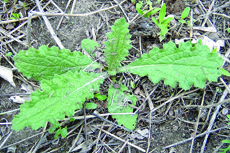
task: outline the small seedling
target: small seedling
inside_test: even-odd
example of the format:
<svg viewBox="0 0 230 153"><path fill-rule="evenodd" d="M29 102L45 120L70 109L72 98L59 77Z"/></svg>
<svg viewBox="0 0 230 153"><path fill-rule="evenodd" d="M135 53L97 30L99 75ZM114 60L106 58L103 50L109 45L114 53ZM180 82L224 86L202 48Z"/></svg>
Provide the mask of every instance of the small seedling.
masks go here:
<svg viewBox="0 0 230 153"><path fill-rule="evenodd" d="M186 23L186 20L183 20L189 15L190 9L190 7L186 7L182 13L181 15L181 19L178 21L183 24Z"/></svg>
<svg viewBox="0 0 230 153"><path fill-rule="evenodd" d="M224 149L219 149L223 152L218 152L221 153L228 153L226 152L230 151L230 145L228 147ZM230 140L223 140L222 143L226 143L230 144L230 141ZM230 121L230 115L227 115L227 116L229 120ZM230 122L228 123L230 126Z"/></svg>
<svg viewBox="0 0 230 153"><path fill-rule="evenodd" d="M98 100L104 100L108 97L105 95L101 95L98 93L94 95Z"/></svg>
<svg viewBox="0 0 230 153"><path fill-rule="evenodd" d="M97 108L97 104L93 103L86 103L85 107L88 109L96 109Z"/></svg>
<svg viewBox="0 0 230 153"><path fill-rule="evenodd" d="M226 30L229 34L230 32L230 28L227 28Z"/></svg>
<svg viewBox="0 0 230 153"><path fill-rule="evenodd" d="M157 8L153 9L152 4L153 3L149 0L146 0L146 2L148 6L149 9L147 10L143 10L141 9L143 5L143 2L142 1L138 1L140 2L136 4L136 8L137 12L141 15L144 15L144 17L149 17L154 14L158 12L160 9L161 8Z"/></svg>
<svg viewBox="0 0 230 153"><path fill-rule="evenodd" d="M12 54L12 52L7 52L9 53L5 54L5 56L10 57Z"/></svg>
<svg viewBox="0 0 230 153"><path fill-rule="evenodd" d="M10 19L17 20L20 18L20 14L16 13L12 13L12 17L11 15Z"/></svg>
<svg viewBox="0 0 230 153"><path fill-rule="evenodd" d="M153 22L161 29L160 36L161 36L160 39L162 41L164 39L166 34L167 34L170 21L175 18L173 17L169 17L165 18L166 12L166 7L165 3L164 3L161 8L159 14L159 16L158 21L156 18L152 17Z"/></svg>

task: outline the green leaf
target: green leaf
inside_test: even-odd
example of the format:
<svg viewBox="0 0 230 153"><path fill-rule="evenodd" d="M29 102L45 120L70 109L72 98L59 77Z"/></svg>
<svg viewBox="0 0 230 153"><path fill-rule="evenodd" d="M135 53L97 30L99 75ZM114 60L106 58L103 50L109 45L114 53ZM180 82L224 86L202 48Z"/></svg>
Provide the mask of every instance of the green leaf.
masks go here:
<svg viewBox="0 0 230 153"><path fill-rule="evenodd" d="M230 32L230 28L227 28L226 30L229 34Z"/></svg>
<svg viewBox="0 0 230 153"><path fill-rule="evenodd" d="M162 25L160 29L161 29L161 33L160 34L161 36L165 36L167 34L168 30L167 25Z"/></svg>
<svg viewBox="0 0 230 153"><path fill-rule="evenodd" d="M108 109L110 113L133 113L133 108L129 106L135 106L137 100L135 96L133 95L127 94L123 92L127 90L127 89L128 88L121 84L121 88L119 89L113 88L115 87L110 86L108 92ZM132 130L135 128L136 122L138 116L136 115L112 115L113 118L117 118L116 119L119 125L123 125L122 124L127 128L131 130Z"/></svg>
<svg viewBox="0 0 230 153"><path fill-rule="evenodd" d="M136 9L139 14L142 15L144 14L142 10L141 9L142 5L142 1L139 1L139 3L136 3Z"/></svg>
<svg viewBox="0 0 230 153"><path fill-rule="evenodd" d="M221 73L226 76L230 76L230 73L224 69L222 68L220 68Z"/></svg>
<svg viewBox="0 0 230 153"><path fill-rule="evenodd" d="M70 70L74 71L78 71L84 68L85 68L93 62L91 59L85 56L80 52L75 52L77 51L71 52L70 50L66 49L59 50L59 48L55 46L54 46L50 48L47 46L44 45L40 46L38 50L37 50L33 48L29 48L29 50L21 51L15 56L14 57L15 64L18 70L24 74L27 78L33 78L38 81L39 81L43 79L51 79L53 78L55 74L63 74ZM91 68L98 68L100 67L98 63L91 64Z"/></svg>
<svg viewBox="0 0 230 153"><path fill-rule="evenodd" d="M146 15L143 16L147 18L150 17L151 13L151 11L149 12L147 11L149 10L144 10L143 13L144 14ZM149 13L145 14L147 12Z"/></svg>
<svg viewBox="0 0 230 153"><path fill-rule="evenodd" d="M31 101L23 103L20 107L20 111L19 115L15 116L12 122L12 129L18 131L22 129L27 126L29 126L35 130L41 127L45 127L46 122L50 122L56 125L57 120L62 120L66 116L70 117L70 116L74 115L75 110L80 109L83 107L82 105L86 99L90 99L94 97L94 91L99 89L100 84L103 82L104 75L89 73L83 71L77 72L72 72L70 71L61 75L55 75L52 80L43 80L41 83L41 87L42 91L38 90L31 94Z"/></svg>
<svg viewBox="0 0 230 153"><path fill-rule="evenodd" d="M6 54L4 55L8 57L12 55L12 52L7 52L9 53Z"/></svg>
<svg viewBox="0 0 230 153"><path fill-rule="evenodd" d="M105 54L105 59L109 69L108 72L109 74L114 75L116 74L116 69L121 66L121 61L127 59L124 57L128 56L129 51L128 50L133 47L130 45L131 41L131 39L130 41L131 35L127 33L129 33L129 28L128 30L129 25L126 21L125 18L121 18L121 19L116 20L113 26L111 27L112 31L113 32L107 33L108 40L103 44L105 44L105 48L104 50Z"/></svg>
<svg viewBox="0 0 230 153"><path fill-rule="evenodd" d="M153 17L152 18L153 22L159 27L159 23L157 19Z"/></svg>
<svg viewBox="0 0 230 153"><path fill-rule="evenodd" d="M187 22L184 20L179 20L179 22L184 24L185 23Z"/></svg>
<svg viewBox="0 0 230 153"><path fill-rule="evenodd" d="M223 143L230 143L230 140L222 140Z"/></svg>
<svg viewBox="0 0 230 153"><path fill-rule="evenodd" d="M152 7L152 2L150 0L146 0L146 2L149 6L150 7ZM150 8L150 9L151 9L152 8Z"/></svg>
<svg viewBox="0 0 230 153"><path fill-rule="evenodd" d="M105 95L100 95L100 93L98 93L94 95L98 100L104 100L108 97Z"/></svg>
<svg viewBox="0 0 230 153"><path fill-rule="evenodd" d="M173 17L169 17L165 19L162 23L164 25L168 25L168 22L169 24L171 20L175 18Z"/></svg>
<svg viewBox="0 0 230 153"><path fill-rule="evenodd" d="M99 44L93 40L89 39L83 39L81 42L81 48L85 50L87 53L91 54L92 52L95 48L95 47L99 47Z"/></svg>
<svg viewBox="0 0 230 153"><path fill-rule="evenodd" d="M205 45L196 44L194 48L190 42L180 43L178 49L173 42L170 41L169 43L163 45L163 50L156 47L151 50L148 54L143 54L141 58L133 62L126 66L126 68L122 68L117 72L124 72L127 70L131 73L140 75L141 76L148 76L150 80L154 83L158 83L160 80L164 79L164 83L173 87L175 87L178 81L180 87L187 90L194 84L195 87L203 88L205 86L206 80L213 81L217 81L217 79L221 74L220 70L218 70L222 65L223 59L216 53L211 53L209 48Z"/></svg>
<svg viewBox="0 0 230 153"><path fill-rule="evenodd" d="M12 13L13 18L12 16L11 19L19 19L20 18L20 14L16 13Z"/></svg>
<svg viewBox="0 0 230 153"><path fill-rule="evenodd" d="M71 116L70 120L71 122L75 121L75 118L72 118Z"/></svg>
<svg viewBox="0 0 230 153"><path fill-rule="evenodd" d="M151 12L151 14L154 14L158 12L159 10L160 12L160 8L156 7L158 8L154 8Z"/></svg>
<svg viewBox="0 0 230 153"><path fill-rule="evenodd" d="M182 13L181 16L181 20L182 20L187 17L190 11L190 7L186 7Z"/></svg>
<svg viewBox="0 0 230 153"><path fill-rule="evenodd" d="M53 120L52 123L52 127L50 127L49 132L49 133L53 133L56 129L61 127L60 123L56 120Z"/></svg>
<svg viewBox="0 0 230 153"><path fill-rule="evenodd" d="M164 20L166 13L166 7L165 3L164 3L161 8L161 9L159 13L159 21L161 24Z"/></svg>
<svg viewBox="0 0 230 153"><path fill-rule="evenodd" d="M131 80L130 84L131 88L135 88L135 85L132 80Z"/></svg>
<svg viewBox="0 0 230 153"><path fill-rule="evenodd" d="M97 108L97 104L93 103L86 103L86 108L89 109L96 109Z"/></svg>
<svg viewBox="0 0 230 153"><path fill-rule="evenodd" d="M67 127L63 128L59 128L55 133L54 139L55 138L56 140L59 136L60 135L64 138L67 136L68 132L67 131Z"/></svg>

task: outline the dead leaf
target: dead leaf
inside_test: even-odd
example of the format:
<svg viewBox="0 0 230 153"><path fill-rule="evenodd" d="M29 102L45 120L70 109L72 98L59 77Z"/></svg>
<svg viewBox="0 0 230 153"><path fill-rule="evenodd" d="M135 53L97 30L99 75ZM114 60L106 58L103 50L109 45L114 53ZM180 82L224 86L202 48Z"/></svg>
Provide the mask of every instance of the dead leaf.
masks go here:
<svg viewBox="0 0 230 153"><path fill-rule="evenodd" d="M21 96L23 97L17 96L11 96L9 99L13 101L15 103L20 103L21 104L25 102L26 101L30 101L30 96L29 95L27 96Z"/></svg>
<svg viewBox="0 0 230 153"><path fill-rule="evenodd" d="M148 137L149 131L148 129L142 129L144 130L137 129L135 133L131 134L131 138L135 139L135 138L139 139L143 139Z"/></svg>
<svg viewBox="0 0 230 153"><path fill-rule="evenodd" d="M0 66L0 77L7 81L14 87L16 86L13 80L13 76L12 69L2 66Z"/></svg>

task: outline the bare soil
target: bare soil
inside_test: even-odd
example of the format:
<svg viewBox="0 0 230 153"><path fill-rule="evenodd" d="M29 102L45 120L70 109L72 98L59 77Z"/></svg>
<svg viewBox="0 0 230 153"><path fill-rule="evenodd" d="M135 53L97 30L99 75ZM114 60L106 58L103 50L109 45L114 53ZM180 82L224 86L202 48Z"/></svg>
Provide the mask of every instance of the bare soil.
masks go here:
<svg viewBox="0 0 230 153"><path fill-rule="evenodd" d="M185 91L178 87L174 88L164 85L163 80L157 84L153 84L147 77L143 77L132 75L135 80L136 88L131 90L138 97L137 107L141 106L148 94L155 89L146 103L141 109L138 114L139 115L136 127L133 133L128 132L104 121L97 117L87 119L87 127L88 131L84 131L84 118L71 122L63 122L63 125L68 126L68 134L66 138L62 138L54 139L54 133L47 133L49 125L36 131L28 127L18 132L11 130L11 122L14 116L19 113L20 104L12 101L10 97L15 95L24 96L28 93L22 88L22 84L26 84L26 86L32 90L39 88L39 82L24 77L21 73L14 71L14 80L16 88L0 77L0 152L4 153L47 152L72 152L94 152L127 152L132 153L145 152L158 153L162 152L169 153L205 152L207 153L216 152L223 147L228 147L221 141L229 138L229 127L227 127L229 110L230 106L227 101L224 103L218 104L224 94L224 100L229 98L227 87L230 81L229 77L222 76L215 82L208 82L204 89L200 89L193 87L189 90ZM196 38L200 35L206 36L215 41L224 40L224 46L220 48L219 53L226 58L223 68L230 72L229 61L229 33L225 30L229 27L230 19L230 4L228 0L218 0L214 2L210 0L165 0L167 8L167 15L174 14L175 20L170 23L169 31L164 40L160 42L158 34L161 30L152 22L151 18L145 18L138 14L133 3L129 0L113 8L108 8L116 5L122 0L78 0L74 5L72 0L67 8L68 1L62 0L44 0L39 2L45 12L54 13L60 13L61 10L66 13L81 14L86 14L83 16L59 16L51 15L47 17L55 33L64 47L73 51L75 50L80 51L81 40L87 38L94 39L103 46L107 38L106 33L111 31L110 27L117 18L125 17L130 26L130 31L133 48L130 50L130 54L127 58L128 62L133 61L156 46L162 48L163 44L177 39L190 38L191 28L185 24L182 26L178 21L182 12L186 7L190 7L193 11L194 27L204 27L204 29L193 29L192 38ZM46 23L41 16L34 14L29 28L27 24L30 10L39 12L36 2L31 0L11 2L5 3L1 0L0 5L0 65L10 68L14 66L12 56L21 50L28 49L29 41L32 47L37 48L42 45L54 46L58 44L51 35ZM115 75L117 81L123 76L122 83L131 89L130 84L130 75L124 73ZM105 102L94 99L95 102L101 105L95 110L102 114L108 113ZM101 86L101 93L106 94L110 82L107 78ZM149 101L156 107L165 104L161 108L150 114ZM12 13L17 13L21 14L20 19L14 20L10 19ZM160 7L156 0L151 0L154 7ZM83 111L77 111L75 115L84 117ZM104 118L113 121L116 125L116 121L109 116ZM216 32L210 31L209 26L215 27ZM14 54L9 57L4 56L10 52ZM211 107L201 109L202 105ZM25 3L25 7L21 6L21 2ZM100 126L102 130L95 128L96 126ZM122 142L116 138L120 138L126 142ZM216 116L214 123L211 119ZM189 107L189 105L197 105L193 107ZM208 136L207 141L204 136ZM159 15L152 15L156 17Z"/></svg>

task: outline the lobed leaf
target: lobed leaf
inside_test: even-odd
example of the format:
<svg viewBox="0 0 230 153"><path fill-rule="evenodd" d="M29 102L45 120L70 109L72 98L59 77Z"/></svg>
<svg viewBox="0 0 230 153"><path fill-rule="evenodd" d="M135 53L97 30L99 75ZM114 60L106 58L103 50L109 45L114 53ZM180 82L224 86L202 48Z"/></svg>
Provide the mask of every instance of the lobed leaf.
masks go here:
<svg viewBox="0 0 230 153"><path fill-rule="evenodd" d="M96 48L94 47L99 47L99 44L93 40L89 39L83 39L81 42L81 47L83 50L84 48L86 52L90 54L92 53L92 51Z"/></svg>
<svg viewBox="0 0 230 153"><path fill-rule="evenodd" d="M137 101L136 96L124 93L127 89L127 87L121 84L121 88L119 89L113 88L115 87L110 86L108 92L108 111L111 113L133 113L133 108L129 106L135 106L136 102ZM135 128L136 122L138 116L136 115L112 115L113 118L117 118L116 119L119 125L123 125L122 124L127 128L131 130L132 130Z"/></svg>
<svg viewBox="0 0 230 153"><path fill-rule="evenodd" d="M37 50L33 48L29 48L29 50L21 51L14 57L15 64L18 70L23 73L23 75L27 77L28 78L32 78L38 81L42 80L43 79L52 79L54 76L54 74L61 74L65 73L70 70L77 71L81 69L85 68L93 62L91 59L85 56L80 52L75 52L77 51L71 52L70 50L66 49L59 50L59 48L55 46L54 46L50 48L48 46L42 45ZM92 68L96 68L100 67L99 64L95 63L93 65L92 63Z"/></svg>
<svg viewBox="0 0 230 153"><path fill-rule="evenodd" d="M121 68L118 72L125 72L127 69L131 73L140 75L141 76L148 76L150 80L154 83L158 83L160 80L164 79L165 84L174 87L176 86L178 81L180 87L187 90L194 84L195 87L203 88L205 86L206 80L213 81L217 81L217 79L221 74L219 69L222 65L222 58L216 53L211 53L209 47L204 45L197 44L194 48L190 42L180 43L178 49L173 42L168 42L170 43L164 44L163 49L160 49L156 47L151 50L148 54L143 54L141 58L133 62L126 66L126 68Z"/></svg>
<svg viewBox="0 0 230 153"><path fill-rule="evenodd" d="M76 109L81 109L83 104L86 99L94 98L94 91L99 89L100 84L103 82L104 75L98 74L88 73L83 71L77 72L72 72L70 71L66 73L61 75L55 75L52 80L43 80L41 83L41 87L43 91L39 90L31 94L31 101L23 103L20 107L20 111L19 115L15 116L12 122L12 129L18 131L22 129L27 126L29 126L33 129L37 129L41 127L44 127L47 121L51 122L55 126L54 130L57 126L57 120L61 120L65 118L65 116L71 117Z"/></svg>
<svg viewBox="0 0 230 153"><path fill-rule="evenodd" d="M123 60L125 60L125 57L128 56L129 51L128 51L132 46L130 45L131 41L130 42L131 35L127 33L129 32L129 28L128 30L129 25L126 21L125 18L121 18L121 19L116 20L113 26L111 27L112 31L113 32L107 33L108 40L103 44L105 44L105 48L104 50L105 54L105 59L109 69L108 72L109 74L114 75L116 74L116 69L121 66L120 62Z"/></svg>

